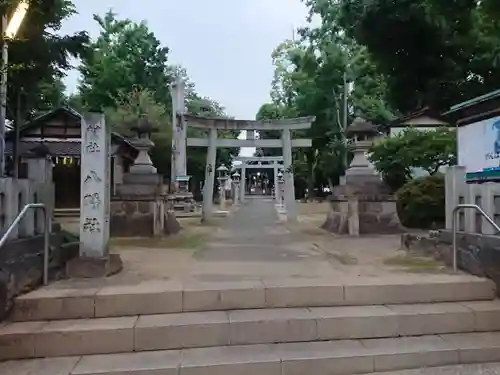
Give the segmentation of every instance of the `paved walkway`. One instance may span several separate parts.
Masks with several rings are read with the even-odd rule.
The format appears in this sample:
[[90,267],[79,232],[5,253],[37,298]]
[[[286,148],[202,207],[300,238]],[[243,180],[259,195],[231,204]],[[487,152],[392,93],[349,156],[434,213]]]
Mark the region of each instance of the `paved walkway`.
[[210,243],[205,246],[202,251],[198,252],[196,258],[202,261],[271,262],[296,261],[302,261],[307,258],[325,259],[317,252],[311,251],[311,245],[307,238],[289,230],[280,222],[272,199],[265,197],[247,198],[244,204],[225,221]]

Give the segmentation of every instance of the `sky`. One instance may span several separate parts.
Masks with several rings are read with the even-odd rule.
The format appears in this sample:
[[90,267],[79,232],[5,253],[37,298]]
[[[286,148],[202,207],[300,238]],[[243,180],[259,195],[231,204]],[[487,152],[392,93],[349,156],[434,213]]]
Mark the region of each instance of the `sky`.
[[[101,15],[111,9],[121,18],[128,18],[137,22],[146,21],[150,29],[162,43],[170,48],[170,63],[183,65],[200,95],[207,96],[221,104],[225,109],[227,114],[242,119],[253,119],[262,104],[270,101],[269,95],[273,73],[271,54],[274,48],[284,40],[292,38],[294,29],[306,23],[307,10],[300,0],[103,0],[73,0],[79,14],[73,16],[63,24],[63,33],[85,30],[94,38],[99,32],[98,26],[92,17],[95,13]],[[78,72],[72,71],[65,80],[69,92],[75,91],[78,80]]]

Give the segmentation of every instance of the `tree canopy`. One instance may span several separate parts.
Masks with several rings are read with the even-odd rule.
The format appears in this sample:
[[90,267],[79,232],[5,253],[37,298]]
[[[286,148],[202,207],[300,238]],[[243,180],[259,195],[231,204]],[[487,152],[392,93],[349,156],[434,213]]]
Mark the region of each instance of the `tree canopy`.
[[[170,176],[172,129],[171,117],[172,106],[169,86],[179,76],[186,81],[186,103],[189,113],[197,115],[201,114],[221,117],[225,116],[223,107],[218,103],[197,93],[194,85],[189,79],[186,71],[181,67],[169,64],[169,49],[161,43],[145,22],[136,23],[128,19],[120,19],[111,11],[102,16],[95,15],[94,19],[100,27],[100,32],[97,38],[91,41],[90,46],[93,51],[84,57],[79,69],[82,77],[78,89],[78,93],[70,98],[69,102],[82,110],[104,110],[108,120],[116,130],[126,135],[130,134],[125,124],[141,115],[147,115],[149,120],[156,125],[156,130],[151,137],[155,145],[151,152],[151,157],[160,174]],[[187,155],[187,173],[193,176],[193,186],[198,187],[200,180],[204,179],[206,148],[189,148]],[[219,162],[229,165],[235,150],[220,149],[218,153]],[[202,131],[188,127],[188,136],[204,136]],[[230,132],[220,136],[235,136]]]
[[[63,21],[75,13],[74,4],[69,0],[30,0],[30,5],[27,15],[14,39],[8,41],[9,49],[8,82],[7,117],[11,119],[16,119],[18,102],[20,106],[19,112],[22,118],[26,119],[36,114],[38,110],[47,110],[64,100],[64,85],[61,80],[71,66],[70,57],[84,57],[88,51],[88,34],[84,31],[78,32],[72,35],[61,35],[60,30]],[[10,15],[18,1],[2,0],[0,4],[0,13]]]

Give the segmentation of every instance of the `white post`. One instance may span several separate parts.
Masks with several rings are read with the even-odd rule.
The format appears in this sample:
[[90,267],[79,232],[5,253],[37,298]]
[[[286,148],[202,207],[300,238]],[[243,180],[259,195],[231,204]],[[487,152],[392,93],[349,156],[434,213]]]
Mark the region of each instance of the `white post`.
[[279,196],[278,189],[279,191],[278,182],[278,166],[277,162],[274,162],[273,166],[274,178],[274,198],[278,203],[279,201]]
[[216,171],[216,167],[215,165],[216,161],[217,139],[217,128],[210,128],[209,137],[209,144],[207,154],[207,158],[205,174],[205,182],[204,187],[203,200],[202,219],[205,220],[209,219],[212,215],[213,209],[213,198],[214,178]]
[[81,180],[80,243],[80,257],[102,258],[108,256],[110,191],[109,187],[110,171],[109,145],[110,141],[103,114],[93,113],[86,115],[81,123],[82,146],[81,151]]
[[241,176],[240,195],[240,202],[243,203],[245,199],[246,181],[246,172],[245,163],[243,162],[241,169]]
[[292,158],[291,135],[289,129],[282,129],[282,136],[284,168],[284,172],[285,192],[284,191],[285,199],[285,204],[286,210],[287,220],[291,222],[297,221],[297,210],[295,198],[294,179],[293,173]]

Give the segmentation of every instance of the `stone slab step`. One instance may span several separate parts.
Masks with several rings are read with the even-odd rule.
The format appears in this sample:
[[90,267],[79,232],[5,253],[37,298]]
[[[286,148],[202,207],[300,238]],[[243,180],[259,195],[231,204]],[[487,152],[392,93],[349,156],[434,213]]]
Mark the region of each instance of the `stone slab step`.
[[359,340],[346,340],[318,342],[222,347],[100,355],[77,357],[64,357],[35,360],[12,361],[0,363],[0,373],[11,375],[174,375],[301,375],[309,374],[320,375],[342,375],[367,374],[402,370],[500,361],[500,333],[474,333],[470,334],[437,335],[403,338]]
[[371,373],[374,375],[496,375],[500,374],[500,363],[494,363],[472,364],[464,365],[442,366],[436,367],[431,367],[416,369],[401,370],[397,371],[383,372]]
[[0,327],[0,360],[130,352],[237,345],[324,341],[332,340],[382,338],[436,334],[494,331],[500,331],[500,300],[472,302],[373,306],[351,306],[304,308],[285,308],[179,313],[127,317],[8,323]]
[[222,311],[226,310],[292,307],[301,307],[399,304],[483,300],[492,300],[495,295],[495,285],[491,280],[465,275],[429,275],[424,278],[413,275],[394,276],[387,278],[358,278],[342,280],[306,279],[295,279],[229,282],[220,283],[216,282],[145,281],[136,285],[109,286],[95,288],[65,287],[65,284],[57,283],[37,290],[17,298],[11,320],[17,321],[52,320],[103,317],[112,317],[172,313],[194,311]]

